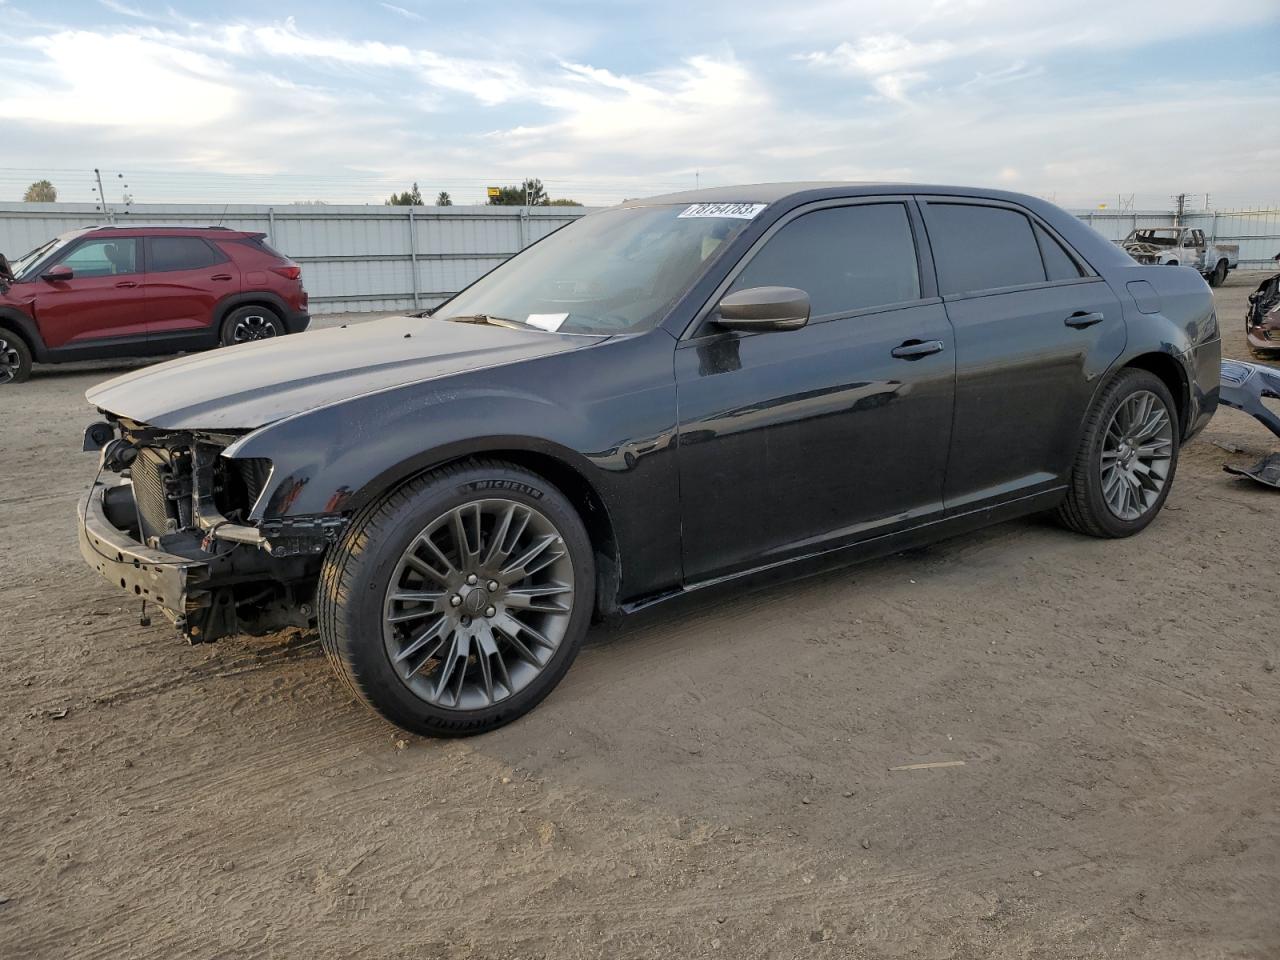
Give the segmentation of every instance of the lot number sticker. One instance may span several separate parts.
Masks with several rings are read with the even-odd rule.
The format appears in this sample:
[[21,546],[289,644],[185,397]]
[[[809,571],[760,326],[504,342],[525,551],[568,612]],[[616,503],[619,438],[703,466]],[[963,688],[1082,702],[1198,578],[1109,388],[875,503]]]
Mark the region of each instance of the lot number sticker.
[[550,332],[556,332],[568,317],[568,313],[559,313],[557,314],[529,314],[525,322],[529,325]]
[[690,206],[677,216],[680,218],[723,218],[752,219],[765,209],[768,204],[760,203],[699,203]]

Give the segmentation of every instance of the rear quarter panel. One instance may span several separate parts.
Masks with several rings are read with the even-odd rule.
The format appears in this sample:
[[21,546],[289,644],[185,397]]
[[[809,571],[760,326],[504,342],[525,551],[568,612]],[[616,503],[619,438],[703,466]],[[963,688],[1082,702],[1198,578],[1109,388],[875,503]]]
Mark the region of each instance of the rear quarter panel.
[[1220,332],[1211,290],[1196,269],[1188,267],[1146,266],[1131,264],[1109,268],[1105,275],[1116,291],[1125,309],[1128,340],[1124,354],[1116,362],[1117,369],[1146,354],[1163,354],[1175,360],[1181,376],[1186,415],[1183,419],[1183,440],[1188,439],[1207,424],[1218,405],[1221,346]]

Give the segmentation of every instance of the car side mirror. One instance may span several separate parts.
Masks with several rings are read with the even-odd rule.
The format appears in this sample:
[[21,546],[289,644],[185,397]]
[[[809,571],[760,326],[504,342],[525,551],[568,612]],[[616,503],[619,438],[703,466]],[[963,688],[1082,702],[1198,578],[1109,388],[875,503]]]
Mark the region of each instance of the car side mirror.
[[64,264],[58,264],[50,268],[40,276],[44,281],[52,283],[57,282],[66,282],[74,278],[74,272],[72,268]]
[[762,286],[736,291],[725,296],[718,305],[719,316],[716,322],[725,329],[747,332],[792,330],[804,327],[810,317],[810,299],[806,292],[796,288],[776,286]]

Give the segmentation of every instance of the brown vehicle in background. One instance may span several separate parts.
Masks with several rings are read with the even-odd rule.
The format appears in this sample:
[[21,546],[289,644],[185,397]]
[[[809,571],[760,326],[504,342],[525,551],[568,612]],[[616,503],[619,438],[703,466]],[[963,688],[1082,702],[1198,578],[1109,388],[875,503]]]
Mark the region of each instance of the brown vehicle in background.
[[[1280,356],[1280,272],[1263,281],[1253,293],[1249,295],[1246,317],[1246,335],[1251,351],[1263,359],[1274,359]],[[1274,258],[1280,266],[1280,253]]]

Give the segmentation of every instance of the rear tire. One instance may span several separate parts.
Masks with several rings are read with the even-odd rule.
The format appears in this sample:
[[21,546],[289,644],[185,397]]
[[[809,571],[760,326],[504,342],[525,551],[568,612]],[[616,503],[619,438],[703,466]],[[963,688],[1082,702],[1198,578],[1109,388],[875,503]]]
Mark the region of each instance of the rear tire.
[[1219,260],[1214,269],[1206,280],[1211,287],[1220,287],[1225,281],[1228,274],[1228,265],[1226,260]]
[[560,491],[536,474],[499,461],[466,461],[411,480],[357,514],[324,561],[318,591],[318,620],[322,645],[333,667],[357,698],[398,727],[428,736],[466,736],[493,730],[533,709],[557,685],[582,647],[594,605],[594,560],[589,537],[575,509]]
[[0,386],[25,382],[30,377],[32,366],[32,356],[29,348],[23,339],[10,329],[0,326]]
[[224,346],[269,339],[285,335],[286,331],[283,322],[273,310],[257,305],[249,305],[233,309],[222,322],[220,333],[220,343]]
[[1058,510],[1058,519],[1068,528],[1089,536],[1108,538],[1128,537],[1144,529],[1160,511],[1171,489],[1179,453],[1180,426],[1173,397],[1161,379],[1146,370],[1131,368],[1121,371],[1096,399],[1086,418],[1084,434],[1071,471],[1067,497]]

